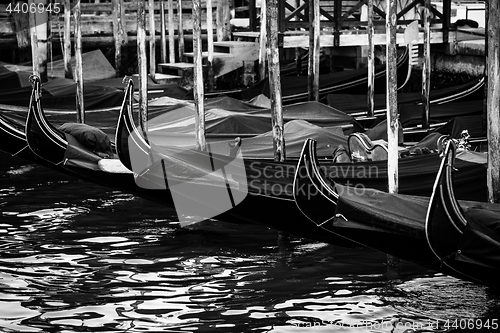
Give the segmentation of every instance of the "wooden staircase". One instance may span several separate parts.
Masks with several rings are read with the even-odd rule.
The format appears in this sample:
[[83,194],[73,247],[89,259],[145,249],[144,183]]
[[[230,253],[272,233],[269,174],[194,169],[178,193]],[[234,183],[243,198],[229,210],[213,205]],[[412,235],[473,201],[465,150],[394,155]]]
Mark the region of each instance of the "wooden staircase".
[[[213,65],[214,74],[215,78],[222,76],[242,67],[247,63],[252,63],[258,60],[259,44],[254,42],[234,41],[220,41],[218,42],[214,42]],[[186,77],[192,76],[193,68],[194,52],[188,52],[184,54],[184,62],[172,63],[159,63],[158,65],[160,73],[164,75],[176,76],[179,81]],[[204,51],[202,54],[202,62],[205,67],[207,64],[208,52]]]

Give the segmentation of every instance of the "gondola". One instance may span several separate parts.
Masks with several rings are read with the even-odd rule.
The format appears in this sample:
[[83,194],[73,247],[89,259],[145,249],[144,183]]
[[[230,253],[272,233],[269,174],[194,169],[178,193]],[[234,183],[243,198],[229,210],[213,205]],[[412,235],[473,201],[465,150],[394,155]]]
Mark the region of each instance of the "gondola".
[[[319,96],[320,100],[326,99],[327,95],[333,93],[356,94],[365,94],[368,80],[368,68],[361,68],[353,70],[347,70],[330,74],[321,75],[319,81]],[[297,76],[292,80],[283,80],[281,83],[283,95],[282,100],[284,104],[290,104],[308,100],[307,84],[308,80],[308,76]],[[244,99],[250,99],[260,94],[269,95],[269,82],[267,78],[246,89],[242,90],[239,98]],[[406,78],[410,68],[410,50],[406,46],[397,59],[397,77],[400,78]],[[375,74],[375,86],[380,88],[376,93],[382,93],[385,89],[386,65],[381,65],[376,67]],[[404,80],[402,79],[400,83],[402,85]]]
[[[399,194],[391,194],[374,189],[339,185],[335,181],[324,176],[324,169],[319,168],[317,159],[314,154],[314,142],[309,141],[304,144],[304,152],[299,162],[306,170],[296,173],[294,189],[303,188],[310,188],[309,192],[305,191],[294,191],[294,198],[299,209],[310,221],[303,225],[304,229],[315,228],[332,235],[339,236],[408,261],[463,279],[498,287],[498,255],[496,258],[497,272],[494,279],[485,278],[481,280],[471,275],[474,270],[459,270],[452,260],[453,254],[459,253],[456,247],[443,250],[443,244],[439,248],[438,255],[428,239],[429,216],[440,218],[433,213],[436,199],[431,200],[427,197]],[[500,211],[500,206],[494,207],[485,203],[454,200],[456,207],[485,209]],[[433,237],[437,244],[451,234],[439,230]],[[434,174],[442,175],[445,163],[441,160]],[[439,194],[437,184],[430,193],[434,199]],[[443,265],[444,260],[449,260],[450,265]],[[492,258],[489,262],[493,268],[495,264],[490,262],[496,259]],[[438,177],[435,183],[441,181],[443,177]],[[460,173],[465,170],[460,167]]]
[[[152,160],[147,166],[142,174],[140,180],[148,181],[148,186],[140,186],[144,184],[137,181],[139,175],[129,170],[117,159],[103,159],[96,155],[89,149],[78,143],[72,136],[62,132],[50,124],[44,115],[42,104],[39,94],[40,81],[36,76],[33,80],[33,90],[32,101],[26,123],[26,141],[31,152],[47,166],[58,171],[69,173],[78,178],[105,186],[124,191],[171,208],[174,203],[170,190],[165,184],[165,179],[160,178],[162,159]],[[248,194],[243,201],[234,208],[215,217],[222,220],[235,223],[263,224],[274,229],[309,238],[322,240],[322,234],[302,232],[293,221],[298,215],[288,184],[292,182],[295,162],[279,163],[267,160],[245,160],[245,166],[249,187]],[[336,244],[340,246],[351,247],[358,245],[339,237]],[[164,186],[153,186],[162,182]]]
[[455,163],[456,147],[451,140],[446,147],[440,169],[437,176],[426,217],[425,230],[426,239],[433,253],[440,262],[449,269],[465,276],[470,280],[483,284],[500,288],[500,205],[491,205],[486,208],[482,203],[470,203],[466,209],[456,198],[453,179],[456,174]]

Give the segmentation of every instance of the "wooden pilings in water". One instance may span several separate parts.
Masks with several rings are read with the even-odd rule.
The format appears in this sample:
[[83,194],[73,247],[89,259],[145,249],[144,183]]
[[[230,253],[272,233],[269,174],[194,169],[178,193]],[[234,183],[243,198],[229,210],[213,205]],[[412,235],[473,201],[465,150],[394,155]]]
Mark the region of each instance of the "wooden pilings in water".
[[160,51],[161,58],[160,58],[162,63],[165,63],[167,60],[167,44],[166,31],[165,10],[165,2],[164,0],[160,0],[160,23],[161,45],[161,53]]
[[261,0],[261,23],[260,27],[259,46],[259,60],[258,67],[259,79],[262,80],[266,77],[266,60],[267,38],[267,31],[265,22],[267,22],[266,0]]
[[81,123],[85,123],[84,95],[83,94],[83,78],[82,45],[81,18],[81,12],[80,3],[78,0],[74,6],[75,33],[74,31],[75,38],[75,65],[74,78],[76,85],[76,102],[77,118],[77,122]]
[[149,28],[149,53],[149,73],[153,80],[156,72],[156,50],[155,25],[154,4],[154,0],[149,0],[148,4],[149,4],[148,8]]
[[368,6],[367,14],[368,18],[368,25],[367,29],[368,35],[368,72],[367,99],[367,117],[374,117],[374,107],[375,109],[374,100],[374,94],[375,72],[375,59],[373,38],[374,34],[374,19],[373,0],[368,0],[367,6]]
[[430,48],[430,40],[431,36],[430,27],[430,20],[431,0],[425,0],[424,15],[424,49],[423,47],[424,60],[422,70],[422,128],[428,130],[430,129],[430,101],[429,97],[430,91],[431,59]]
[[202,64],[202,52],[201,29],[201,0],[193,0],[193,38],[194,68],[193,72],[194,80],[194,84],[193,91],[195,107],[195,132],[196,148],[202,150],[206,150],[205,127],[204,100],[203,102],[204,94],[204,84]]
[[143,137],[147,140],[147,132],[148,110],[147,87],[148,78],[147,77],[147,66],[146,43],[146,11],[145,0],[138,0],[137,9],[137,46],[139,83],[139,123],[143,133]]
[[271,105],[271,113],[273,137],[274,160],[279,162],[286,160],[284,135],[283,130],[282,99],[280,77],[280,67],[278,41],[278,0],[266,0],[266,6],[267,18],[266,23],[268,34],[267,53],[269,72],[269,81]]
[[[30,10],[29,16],[30,38],[32,49],[32,58],[33,72],[40,77],[42,82],[47,82],[47,67],[48,45],[48,15],[46,11],[39,12],[37,9],[33,14]],[[46,5],[47,1],[45,0],[29,0],[29,8],[37,8],[38,4]]]
[[[115,66],[116,76],[119,77],[121,73],[122,69],[122,48],[126,46],[128,42],[128,36],[124,28],[125,20],[125,13],[123,0],[112,0],[113,12],[113,31],[115,51]],[[64,0],[68,2],[70,0]]]
[[500,29],[498,25],[500,21],[500,4],[499,0],[491,0],[488,5],[487,32],[486,30],[487,46],[487,70],[488,74],[487,85],[487,128],[488,150],[488,167],[487,178],[489,197],[489,202],[500,203],[500,83],[498,79],[500,76],[500,46],[498,42],[500,39]]
[[386,21],[386,73],[387,77],[386,94],[387,116],[388,151],[388,189],[390,193],[398,193],[398,130],[399,126],[398,121],[397,90],[397,54],[396,31],[396,0],[387,0]]
[[[168,46],[169,52],[169,62],[171,63],[175,63],[175,41],[174,37],[175,32],[174,27],[174,11],[173,0],[167,0],[168,22],[168,34],[169,48]],[[182,15],[179,16],[179,21],[182,21]],[[181,43],[180,40],[180,35],[179,38],[179,44]],[[183,0],[179,0],[180,4]],[[181,60],[183,58],[179,58],[181,62]]]
[[208,54],[207,58],[208,66],[208,90],[211,91],[214,89],[214,83],[215,79],[214,76],[213,59],[214,47],[213,24],[213,17],[212,0],[206,0],[207,16],[207,44],[208,50],[207,48]]
[[320,45],[320,5],[319,0],[309,0],[309,19],[310,23],[309,30],[309,54],[308,77],[308,98],[312,101],[319,101],[319,67]]

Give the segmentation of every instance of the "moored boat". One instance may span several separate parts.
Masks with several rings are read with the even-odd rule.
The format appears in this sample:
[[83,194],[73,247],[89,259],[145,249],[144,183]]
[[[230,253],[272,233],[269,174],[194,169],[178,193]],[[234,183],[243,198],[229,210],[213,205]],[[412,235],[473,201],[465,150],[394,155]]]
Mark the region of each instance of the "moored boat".
[[494,204],[486,206],[481,203],[470,203],[465,207],[456,199],[453,181],[454,175],[460,171],[455,172],[455,163],[456,147],[451,140],[446,147],[442,163],[437,176],[426,217],[425,232],[428,244],[437,259],[446,267],[469,279],[489,286],[500,287],[500,205]]
[[[457,201],[454,196],[458,189],[456,184],[451,185],[449,175],[447,180],[443,182],[448,159],[441,160],[434,174],[435,185],[431,194],[431,200],[427,197],[399,194],[390,194],[375,189],[338,185],[334,180],[326,178],[323,172],[317,166],[317,161],[314,155],[314,143],[310,141],[304,145],[304,152],[299,163],[307,170],[295,173],[295,189],[299,186],[310,188],[309,192],[305,191],[294,191],[294,197],[300,210],[309,220],[304,229],[315,228],[332,235],[339,236],[408,261],[460,278],[499,288],[498,271],[499,267],[498,244],[498,234],[491,243],[481,245],[481,239],[484,235],[473,235],[464,242],[476,256],[477,262],[455,263],[462,250],[456,246],[458,241],[464,238],[453,224],[460,224],[464,230],[464,219],[459,218],[460,208],[469,211],[480,210],[495,217],[500,210],[500,206],[481,202]],[[443,200],[452,206],[445,210],[440,208],[438,200]],[[480,263],[479,257],[483,250],[491,254]],[[482,264],[487,267],[475,270],[472,266]],[[458,175],[464,170],[457,165]],[[447,259],[449,265],[443,265]],[[445,224],[440,226],[436,223]]]

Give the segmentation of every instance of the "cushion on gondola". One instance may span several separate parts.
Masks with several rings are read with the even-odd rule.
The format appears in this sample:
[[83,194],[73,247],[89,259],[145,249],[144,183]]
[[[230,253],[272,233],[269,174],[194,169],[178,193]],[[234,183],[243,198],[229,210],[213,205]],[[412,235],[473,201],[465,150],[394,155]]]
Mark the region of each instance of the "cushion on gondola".
[[103,131],[99,129],[86,124],[76,123],[65,123],[59,127],[60,130],[75,137],[79,142],[90,149],[95,153],[102,157],[111,157],[113,154],[113,150],[111,142],[109,138]]

